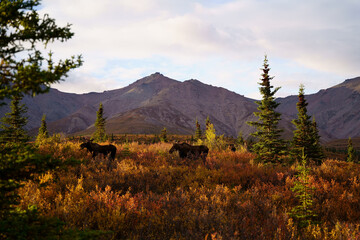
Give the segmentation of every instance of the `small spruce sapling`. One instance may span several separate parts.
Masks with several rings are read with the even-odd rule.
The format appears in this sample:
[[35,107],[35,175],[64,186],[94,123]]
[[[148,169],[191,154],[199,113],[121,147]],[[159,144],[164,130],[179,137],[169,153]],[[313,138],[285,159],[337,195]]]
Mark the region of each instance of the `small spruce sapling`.
[[347,153],[347,162],[354,162],[355,160],[355,154],[356,154],[355,150],[353,146],[351,137],[350,136],[348,140]]
[[168,142],[167,135],[167,130],[165,127],[161,130],[160,137],[161,142]]
[[294,185],[291,189],[297,197],[298,201],[298,205],[291,209],[290,215],[297,223],[300,228],[303,228],[314,223],[317,216],[312,210],[313,206],[313,193],[315,188],[310,186],[309,177],[309,169],[307,166],[307,157],[302,150],[301,162],[297,168],[298,172],[297,175],[297,179],[294,184]]
[[47,129],[46,116],[45,114],[44,114],[41,120],[41,126],[40,126],[38,134],[36,139],[36,143],[40,143],[44,140],[49,138],[49,134]]
[[122,152],[121,152],[124,157],[126,158],[130,156],[131,154],[129,147],[129,142],[127,136],[123,147],[123,148]]
[[11,101],[10,108],[11,112],[5,114],[5,117],[2,118],[1,121],[2,122],[1,127],[3,130],[1,137],[3,142],[26,142],[30,139],[28,135],[24,128],[27,123],[27,117],[23,115],[25,115],[27,111],[27,107],[23,104],[20,103],[22,97],[14,96]]
[[197,142],[200,138],[201,140],[202,134],[202,132],[201,127],[197,119],[196,120],[196,126],[195,135],[195,139]]
[[99,108],[97,112],[97,118],[95,124],[96,130],[93,135],[92,137],[95,141],[99,142],[103,142],[107,140],[108,138],[106,134],[105,129],[106,120],[103,116],[103,105],[104,104],[100,103]]
[[242,132],[240,131],[236,140],[236,143],[241,146],[243,146],[245,144],[245,140],[244,140]]

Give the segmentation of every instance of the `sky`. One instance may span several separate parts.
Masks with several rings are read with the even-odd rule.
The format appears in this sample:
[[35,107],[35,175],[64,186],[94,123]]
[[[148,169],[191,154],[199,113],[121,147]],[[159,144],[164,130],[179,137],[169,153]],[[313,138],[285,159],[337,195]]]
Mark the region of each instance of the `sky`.
[[53,51],[55,58],[62,59],[81,54],[84,61],[83,66],[71,72],[65,81],[52,86],[62,91],[76,93],[98,92],[125,87],[137,80],[158,71],[170,78],[181,81],[196,79],[204,83],[225,88],[247,97],[260,99],[259,84],[264,55],[268,57],[271,70],[270,75],[275,77],[270,84],[280,88],[275,97],[282,97],[298,94],[299,84],[304,84],[307,95],[340,83],[347,79],[360,76],[360,0],[354,0],[221,0],[71,0],[43,0],[39,14],[49,14],[61,27],[70,22],[74,37],[65,43],[57,42],[49,45],[45,51]]

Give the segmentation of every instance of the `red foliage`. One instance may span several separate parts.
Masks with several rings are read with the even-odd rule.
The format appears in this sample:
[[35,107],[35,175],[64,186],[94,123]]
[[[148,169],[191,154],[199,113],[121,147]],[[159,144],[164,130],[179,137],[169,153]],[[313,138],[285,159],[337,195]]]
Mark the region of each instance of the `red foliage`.
[[210,152],[205,164],[200,160],[182,160],[178,155],[167,153],[172,144],[163,143],[150,145],[128,144],[130,155],[121,155],[125,145],[116,145],[119,151],[114,162],[99,157],[93,161],[89,154],[79,149],[77,143],[64,143],[41,147],[41,152],[61,158],[74,157],[83,161],[81,165],[66,170],[58,170],[39,177],[39,183],[27,182],[20,192],[22,199],[20,206],[25,208],[29,205],[37,205],[44,215],[57,217],[64,221],[68,227],[75,227],[81,229],[90,229],[111,230],[113,239],[273,239],[359,239],[360,235],[359,227],[360,213],[360,168],[358,164],[327,160],[320,166],[312,166],[310,173],[310,185],[316,189],[314,193],[314,210],[319,217],[319,225],[299,230],[288,216],[288,212],[298,203],[291,189],[294,184],[296,166],[262,166],[253,162],[254,156],[248,152],[232,152],[228,151]]

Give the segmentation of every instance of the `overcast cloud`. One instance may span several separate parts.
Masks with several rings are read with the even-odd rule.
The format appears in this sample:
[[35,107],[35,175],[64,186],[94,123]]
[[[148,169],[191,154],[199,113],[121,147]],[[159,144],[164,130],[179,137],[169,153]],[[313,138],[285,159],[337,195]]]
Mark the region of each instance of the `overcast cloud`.
[[86,0],[72,0],[70,5],[68,0],[43,0],[41,12],[46,13],[57,20],[59,26],[71,22],[75,36],[66,43],[55,43],[49,47],[58,57],[63,58],[82,53],[85,62],[84,66],[72,72],[68,79],[55,87],[63,91],[78,92],[100,91],[123,87],[142,77],[158,71],[171,78],[182,80],[195,78],[205,83],[223,87],[249,97],[258,98],[258,82],[264,54],[268,55],[271,69],[270,73],[274,78],[273,85],[282,87],[277,96],[297,94],[300,82],[304,84],[306,93],[316,92],[322,88],[330,87],[352,77],[360,76],[360,1],[356,0],[335,1],[331,0],[306,0],[302,1],[274,0],[204,1],[174,0],[104,0],[100,1]]

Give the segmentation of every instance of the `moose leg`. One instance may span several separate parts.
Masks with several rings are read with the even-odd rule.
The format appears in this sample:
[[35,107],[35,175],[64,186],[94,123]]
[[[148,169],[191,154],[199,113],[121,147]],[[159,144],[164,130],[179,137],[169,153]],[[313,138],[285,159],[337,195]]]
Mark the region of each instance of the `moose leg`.
[[203,161],[204,165],[206,165],[206,161],[207,153],[203,152],[202,154],[201,152],[201,158]]

